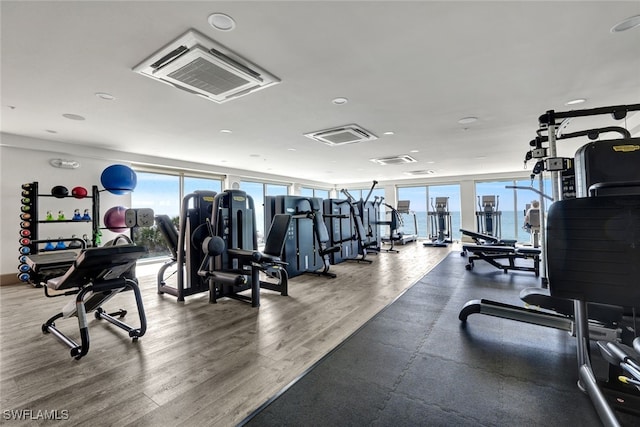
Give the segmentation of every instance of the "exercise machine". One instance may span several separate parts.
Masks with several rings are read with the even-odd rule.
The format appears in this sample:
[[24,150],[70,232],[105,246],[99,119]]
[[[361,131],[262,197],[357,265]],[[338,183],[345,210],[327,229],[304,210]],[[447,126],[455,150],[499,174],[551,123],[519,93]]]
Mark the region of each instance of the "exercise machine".
[[[156,215],[156,223],[159,230],[166,240],[171,253],[171,259],[160,268],[157,277],[157,294],[169,294],[177,297],[177,301],[183,302],[186,296],[209,291],[209,286],[206,280],[197,273],[205,256],[201,247],[203,239],[207,236],[206,221],[210,219],[212,215],[213,203],[217,192],[201,190],[185,195],[182,201],[178,229],[167,215]],[[176,276],[177,286],[167,284],[166,270],[175,265],[176,267]]]
[[356,232],[354,218],[351,214],[351,206],[349,200],[329,198],[323,201],[323,216],[329,236],[329,240],[328,244],[331,246],[339,246],[339,250],[329,253],[329,262],[334,265],[344,261],[358,256],[358,242],[354,237]]
[[[609,342],[630,342],[628,330],[638,334],[635,314],[640,306],[640,289],[637,285],[637,267],[640,263],[637,238],[640,233],[640,168],[640,138],[623,137],[623,139],[593,142],[585,145],[576,152],[574,167],[576,195],[591,197],[570,198],[556,202],[550,206],[547,220],[546,253],[549,277],[549,294],[537,288],[521,291],[521,299],[545,310],[530,309],[484,300],[469,301],[460,312],[459,317],[464,323],[470,314],[478,313],[572,331],[577,338],[577,352],[579,385],[590,397],[603,423],[608,426],[619,426],[612,405],[626,410],[639,410],[640,401],[620,394],[614,376],[606,385],[596,381],[590,359],[589,339],[599,339],[605,341],[599,345],[606,359],[614,365],[627,362],[626,355],[613,354],[618,346]],[[549,157],[544,160],[544,170],[551,172],[553,197],[556,201],[565,190],[562,170],[569,163],[555,155],[556,120],[602,114],[610,114],[617,120],[624,118],[629,111],[640,111],[640,104],[556,113],[552,110],[540,117],[540,125],[548,133]],[[620,328],[621,322],[628,319],[629,312],[634,316],[630,328]],[[614,388],[612,399],[607,398],[602,389]],[[625,392],[634,391],[627,386]]]
[[541,219],[541,212],[539,206],[535,207],[531,204],[527,204],[525,208],[524,217],[525,217],[523,229],[525,229],[531,235],[530,242],[534,248],[538,248],[540,245]]
[[323,204],[322,199],[299,196],[287,196],[267,196],[265,200],[265,217],[268,221],[277,214],[285,213],[291,215],[292,218],[284,249],[283,260],[288,263],[286,267],[289,277],[310,273],[321,275],[335,279],[335,274],[329,272],[330,266],[330,255],[341,250],[340,246],[331,244],[330,237],[323,216]]
[[498,210],[499,206],[499,195],[484,195],[482,196],[477,196],[478,200],[478,206],[479,210],[476,211],[477,233],[494,236],[499,238],[501,235],[501,211]]
[[399,251],[394,248],[395,243],[402,240],[402,237],[404,232],[403,221],[397,210],[391,205],[384,203],[384,204],[389,210],[385,213],[391,216],[391,220],[379,221],[377,225],[383,226],[387,226],[390,234],[382,236],[381,241],[384,243],[391,243],[389,248],[380,249],[386,252],[391,252],[398,253]]
[[[632,195],[615,195],[570,199],[554,203],[549,209],[547,233],[549,237],[547,248],[550,296],[556,298],[562,298],[574,301],[574,314],[579,384],[580,388],[589,395],[604,425],[619,426],[613,407],[640,416],[640,390],[632,384],[621,382],[617,378],[625,373],[619,366],[631,368],[625,371],[639,374],[638,355],[628,356],[620,353],[623,344],[631,345],[632,340],[640,334],[640,330],[635,329],[630,339],[622,335],[616,340],[599,340],[598,345],[609,362],[617,362],[613,356],[618,357],[617,363],[611,364],[608,381],[597,380],[591,363],[590,340],[599,338],[592,334],[590,326],[590,310],[594,303],[623,307],[640,307],[640,288],[637,281],[640,258],[640,192]],[[626,329],[637,328],[636,318],[630,318]],[[635,184],[640,188],[640,181]],[[589,238],[585,240],[585,232]]]
[[431,197],[431,204],[432,210],[428,212],[430,227],[430,232],[429,236],[430,242],[424,242],[423,245],[433,247],[445,247],[450,243],[452,243],[451,234],[452,225],[450,212],[448,206],[448,197],[436,197],[435,200]]
[[[216,235],[211,224],[207,223],[209,235],[203,239],[202,248],[205,257],[197,273],[206,280],[210,287],[210,302],[216,303],[218,298],[227,297],[250,303],[256,308],[260,305],[260,288],[278,291],[284,296],[288,296],[288,276],[285,268],[287,263],[282,260],[282,255],[285,240],[292,216],[280,214],[274,216],[265,241],[265,246],[262,251],[242,249],[228,249],[224,238]],[[242,263],[240,268],[236,268],[224,271],[220,268],[219,257],[225,255],[225,251],[231,256]],[[251,295],[249,296],[239,293],[251,288]],[[264,278],[273,280],[262,280],[261,273],[267,276]]]
[[[211,224],[206,226],[207,234],[203,240],[203,250],[204,258],[198,271],[199,276],[206,280],[210,293],[210,302],[215,303],[220,298],[226,297],[250,303],[252,307],[260,307],[260,288],[276,291],[284,296],[288,296],[288,279],[281,256],[289,228],[290,218],[286,215],[273,222],[267,236],[265,247],[270,249],[269,254],[258,250],[255,222],[255,208],[253,199],[242,190],[228,189],[214,196]],[[270,276],[275,282],[260,280],[260,272]],[[224,244],[224,249],[220,250],[219,239],[207,239],[206,237],[219,237]],[[250,291],[248,296],[244,291]]]
[[[502,239],[489,235],[472,232],[468,230],[460,229],[463,234],[472,238],[477,243],[473,244],[462,244],[461,256],[468,256],[465,270],[473,270],[476,261],[484,261],[505,273],[511,270],[516,271],[520,271],[533,272],[537,278],[540,274],[540,269],[542,252],[540,248],[536,248],[516,246],[516,240],[506,239]],[[529,260],[533,260],[533,265],[522,265],[517,263],[517,260]]]
[[[70,356],[78,360],[88,354],[90,343],[88,313],[95,311],[95,319],[103,319],[123,330],[135,341],[146,333],[146,319],[142,299],[135,274],[136,261],[147,252],[146,248],[128,243],[129,239],[125,239],[125,244],[117,244],[119,237],[101,247],[84,249],[63,276],[48,279],[44,287],[45,296],[49,298],[75,295],[74,300],[70,301],[61,311],[46,321],[42,326],[42,333],[53,335],[70,349]],[[133,327],[119,320],[128,313],[123,309],[110,313],[101,307],[116,295],[127,290],[133,291],[140,323],[140,327]],[[56,324],[56,320],[77,317],[81,343],[79,344],[62,332]],[[27,262],[37,269],[37,261],[27,257]]]
[[[403,245],[415,241],[417,238],[417,219],[415,213],[410,210],[410,200],[401,200],[397,202],[397,209],[385,203],[383,204],[390,210],[386,213],[391,215],[391,221],[380,221],[378,225],[385,225],[389,226],[389,235],[382,236],[382,241],[386,243],[391,243],[391,249],[387,250],[388,251],[398,252],[393,250],[394,242]],[[405,224],[405,218],[402,216],[413,217],[413,233],[409,232]]]

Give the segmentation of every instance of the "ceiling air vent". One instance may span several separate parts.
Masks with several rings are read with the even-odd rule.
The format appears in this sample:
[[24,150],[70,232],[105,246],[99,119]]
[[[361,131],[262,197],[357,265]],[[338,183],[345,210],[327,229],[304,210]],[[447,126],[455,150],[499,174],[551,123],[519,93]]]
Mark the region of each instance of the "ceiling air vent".
[[377,136],[355,124],[350,124],[335,128],[317,131],[303,134],[307,137],[331,146],[337,146],[375,140]]
[[372,162],[382,165],[399,165],[404,164],[413,163],[417,162],[417,160],[408,155],[399,155],[401,156],[396,156],[383,158],[371,159]]
[[133,68],[135,72],[181,89],[201,96],[218,103],[222,103],[270,86],[279,83],[279,79],[220,45],[195,30],[190,30],[177,39],[155,53]]
[[406,175],[417,176],[430,175],[435,174],[435,171],[433,170],[413,170],[415,171],[411,171],[405,172]]

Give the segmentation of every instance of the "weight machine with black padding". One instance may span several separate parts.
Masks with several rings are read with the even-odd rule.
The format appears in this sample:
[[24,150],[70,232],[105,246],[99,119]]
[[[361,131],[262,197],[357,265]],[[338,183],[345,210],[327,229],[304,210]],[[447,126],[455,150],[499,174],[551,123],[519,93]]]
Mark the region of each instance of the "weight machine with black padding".
[[[613,407],[640,415],[640,395],[638,387],[631,384],[620,384],[618,374],[632,361],[639,366],[640,354],[627,355],[626,350],[632,342],[640,347],[636,317],[640,306],[640,289],[637,282],[640,263],[640,175],[640,138],[623,137],[623,139],[593,142],[585,145],[576,152],[574,165],[576,178],[575,193],[583,197],[560,200],[552,204],[547,217],[546,250],[549,278],[549,294],[535,288],[522,290],[521,297],[524,301],[555,313],[530,309],[484,300],[469,301],[460,312],[459,317],[464,323],[470,314],[478,313],[572,331],[577,339],[578,385],[591,399],[603,424],[607,426],[620,426]],[[640,104],[561,112],[549,111],[539,118],[541,128],[548,133],[549,157],[544,160],[546,170],[551,171],[554,200],[558,200],[560,195],[563,159],[557,158],[555,147],[557,120],[603,114],[610,114],[616,120],[624,119],[629,111],[640,111]],[[598,344],[606,360],[612,363],[608,382],[597,380],[592,367],[589,343],[591,339],[599,339]]]
[[[214,303],[220,298],[226,297],[250,303],[254,307],[260,307],[260,288],[279,292],[284,296],[288,295],[288,277],[285,269],[286,263],[282,258],[282,253],[289,228],[290,215],[274,216],[265,244],[265,251],[258,251],[254,200],[242,190],[229,189],[215,195],[211,221],[207,228],[207,235],[203,240],[203,262],[198,274],[208,282],[210,294],[210,301]],[[259,279],[261,272],[276,280],[276,283]],[[206,239],[218,237],[222,240],[224,249],[220,251],[219,239]],[[245,291],[250,291],[248,296]]]
[[323,199],[298,196],[287,196],[266,196],[265,201],[265,219],[268,221],[277,214],[285,213],[291,215],[292,219],[284,248],[283,259],[287,264],[287,273],[291,277],[307,273],[318,274],[333,278],[335,274],[329,272],[330,266],[330,254],[336,253],[341,250],[340,246],[331,244],[330,237],[323,218]]
[[329,246],[339,246],[340,250],[330,253],[329,256],[330,263],[334,265],[357,256],[358,254],[358,243],[355,237],[355,221],[351,214],[351,206],[349,200],[345,199],[335,199],[332,198],[323,200],[323,215],[329,235]]
[[[205,256],[202,251],[201,244],[207,232],[205,227],[206,221],[211,218],[213,210],[213,203],[217,193],[212,191],[198,190],[183,197],[178,229],[167,215],[158,215],[155,220],[159,230],[166,240],[172,254],[171,259],[162,266],[158,272],[157,281],[158,294],[166,293],[177,297],[177,301],[183,302],[186,296],[209,291],[209,286],[206,280],[198,275],[198,270]],[[172,265],[176,265],[177,287],[167,284],[165,273]]]

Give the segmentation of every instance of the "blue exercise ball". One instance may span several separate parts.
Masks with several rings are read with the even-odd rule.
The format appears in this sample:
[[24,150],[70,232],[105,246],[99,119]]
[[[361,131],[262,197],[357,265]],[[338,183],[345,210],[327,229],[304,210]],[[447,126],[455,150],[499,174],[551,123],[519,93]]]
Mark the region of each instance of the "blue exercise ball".
[[104,188],[111,193],[119,195],[126,194],[134,190],[137,184],[137,177],[135,171],[126,165],[116,164],[108,167],[101,173],[101,183]]

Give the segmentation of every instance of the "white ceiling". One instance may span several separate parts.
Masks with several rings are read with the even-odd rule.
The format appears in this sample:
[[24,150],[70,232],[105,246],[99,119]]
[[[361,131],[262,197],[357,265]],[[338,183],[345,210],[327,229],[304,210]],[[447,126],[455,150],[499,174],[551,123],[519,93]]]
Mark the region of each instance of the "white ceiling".
[[[524,154],[537,129],[537,118],[547,110],[568,111],[565,101],[584,97],[588,101],[576,108],[589,108],[640,102],[640,28],[613,34],[609,29],[623,19],[640,14],[640,1],[498,2],[367,1],[227,1],[104,1],[1,1],[2,60],[2,132],[90,146],[215,165],[212,169],[239,168],[330,183],[343,183],[410,178],[406,171],[431,169],[436,177],[522,171]],[[132,67],[192,27],[280,78],[283,83],[219,105],[134,73]],[[355,122],[380,137],[375,141],[332,148],[304,137],[304,133]],[[237,23],[235,30],[223,33],[209,26],[206,18],[215,11],[231,15]],[[378,166],[369,159],[410,153],[419,162],[401,166]],[[560,155],[571,155],[582,142],[560,143]],[[572,121],[568,130],[584,129],[596,121]],[[347,97],[350,102],[339,107],[330,103],[334,97]],[[65,112],[85,116],[85,122],[62,118]],[[112,102],[97,98],[95,92],[107,92],[116,97]],[[460,126],[459,118],[477,116],[478,122]],[[636,114],[634,131],[640,129]]]

